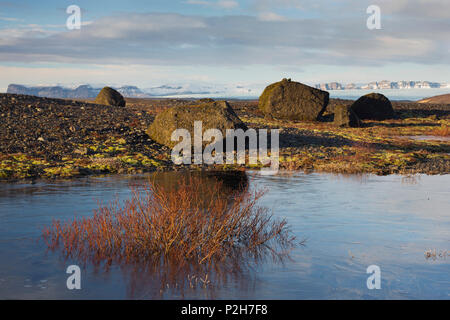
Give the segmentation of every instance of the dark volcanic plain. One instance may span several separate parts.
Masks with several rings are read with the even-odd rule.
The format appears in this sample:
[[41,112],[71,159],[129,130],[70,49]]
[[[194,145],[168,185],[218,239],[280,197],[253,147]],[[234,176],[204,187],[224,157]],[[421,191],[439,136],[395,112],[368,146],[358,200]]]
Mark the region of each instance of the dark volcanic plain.
[[[14,180],[44,178],[66,178],[94,174],[125,173],[139,173],[159,170],[200,169],[228,170],[244,168],[237,166],[222,165],[208,166],[175,166],[170,159],[170,149],[151,140],[145,132],[158,113],[172,106],[194,104],[196,100],[180,99],[126,99],[127,104],[125,108],[97,105],[87,100],[64,100],[12,94],[0,94],[0,180]],[[332,111],[337,104],[350,105],[353,101],[332,99],[322,122],[296,122],[284,120],[267,120],[258,109],[258,101],[228,100],[241,119],[251,128],[280,128],[280,169],[342,173],[407,174],[419,173],[434,174],[450,174],[450,146],[448,129],[450,122],[450,105],[426,103],[393,102],[397,119],[381,121],[364,121],[364,128],[337,128],[332,125]],[[255,170],[259,166],[243,166]]]

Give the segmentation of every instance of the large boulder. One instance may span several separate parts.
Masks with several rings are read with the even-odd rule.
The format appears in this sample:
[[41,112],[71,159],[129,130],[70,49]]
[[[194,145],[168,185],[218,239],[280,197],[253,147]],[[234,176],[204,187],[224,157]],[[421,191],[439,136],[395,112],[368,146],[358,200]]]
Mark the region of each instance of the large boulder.
[[392,105],[388,98],[381,94],[377,93],[371,93],[361,97],[356,101],[351,106],[353,110],[360,119],[382,120],[394,118],[395,114]]
[[247,130],[247,126],[241,121],[229,104],[225,101],[219,101],[215,102],[209,102],[196,105],[176,106],[166,110],[156,116],[154,121],[147,130],[148,135],[154,140],[159,143],[173,148],[178,142],[171,141],[171,137],[174,130],[179,129],[186,129],[190,132],[192,140],[194,136],[194,121],[202,121],[202,131],[209,129],[219,129],[225,138],[226,134],[226,129],[240,129]]
[[334,107],[334,120],[333,124],[336,126],[341,127],[360,127],[362,126],[362,122],[354,112],[350,106],[338,105]]
[[266,87],[259,99],[259,108],[267,117],[272,118],[307,121],[313,121],[318,120],[325,110],[329,101],[329,93],[297,82],[294,82],[289,79],[283,79],[282,81],[274,83]]
[[116,90],[109,87],[104,87],[97,96],[94,102],[97,104],[107,105],[112,106],[125,107],[126,102],[125,101],[124,97],[117,91]]

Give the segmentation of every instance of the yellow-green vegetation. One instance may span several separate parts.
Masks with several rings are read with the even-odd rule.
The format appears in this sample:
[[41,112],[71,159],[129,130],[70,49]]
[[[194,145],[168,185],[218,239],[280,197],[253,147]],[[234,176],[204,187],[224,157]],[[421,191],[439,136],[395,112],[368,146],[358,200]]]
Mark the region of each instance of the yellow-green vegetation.
[[[2,136],[0,147],[0,180],[67,178],[91,174],[136,173],[159,170],[172,170],[185,169],[198,170],[209,169],[214,170],[259,169],[263,164],[231,165],[188,165],[176,166],[171,160],[171,149],[156,142],[145,133],[157,114],[171,106],[186,106],[190,103],[176,100],[160,101],[154,107],[151,100],[142,101],[142,105],[122,108],[85,104],[76,102],[66,106],[64,102],[25,96],[1,96],[3,108],[9,112],[0,125]],[[437,174],[450,174],[450,145],[449,136],[450,118],[448,108],[444,106],[421,107],[422,105],[410,103],[394,105],[396,119],[383,121],[365,120],[362,128],[344,128],[334,126],[332,122],[277,120],[268,120],[259,109],[257,101],[234,101],[231,106],[241,121],[249,128],[280,128],[280,169],[341,173],[410,174],[416,173]]]
[[[405,174],[421,172],[432,174],[445,173],[446,168],[439,167],[439,160],[447,163],[450,159],[450,142],[437,135],[435,140],[417,140],[410,137],[430,136],[437,128],[448,128],[450,124],[448,119],[438,120],[432,117],[426,118],[408,118],[401,120],[365,121],[365,128],[336,128],[327,123],[313,122],[296,122],[268,120],[258,116],[241,116],[242,120],[251,128],[280,128],[280,168],[286,170],[298,170],[343,173],[368,173],[383,174],[398,173]],[[169,149],[154,156],[149,148],[140,152],[131,152],[125,139],[120,137],[111,137],[104,141],[93,139],[91,143],[80,144],[75,152],[76,156],[66,156],[57,161],[21,154],[4,155],[0,157],[0,180],[38,178],[66,178],[90,174],[127,173],[139,173],[163,169],[173,169]],[[233,170],[240,168],[240,165],[214,165],[214,169]],[[253,165],[249,164],[244,167],[250,169],[260,169],[262,164]],[[427,163],[437,163],[436,167],[423,167]],[[202,169],[198,166],[191,166],[192,169]]]
[[[249,127],[280,128],[280,142],[282,146],[280,152],[280,168],[291,170],[308,170],[342,173],[369,173],[382,174],[399,173],[404,174],[422,172],[432,174],[447,173],[450,156],[450,141],[444,138],[450,124],[449,119],[439,120],[435,117],[421,118],[407,118],[394,120],[376,121],[365,121],[365,128],[339,128],[331,126],[330,123],[310,122],[300,122],[294,123],[287,121],[268,120],[261,117],[242,117]],[[435,135],[437,129],[445,134]],[[422,140],[421,140],[421,136],[428,136]]]
[[165,163],[169,160],[164,154],[153,157],[150,154],[150,148],[141,152],[131,152],[127,146],[126,140],[122,138],[111,137],[105,141],[101,142],[94,139],[91,144],[80,144],[78,149],[73,153],[77,156],[65,156],[58,160],[46,160],[42,158],[21,154],[4,155],[0,156],[0,179],[5,180],[39,178],[67,178],[91,174],[124,173],[140,173],[150,171],[154,171],[165,166]]

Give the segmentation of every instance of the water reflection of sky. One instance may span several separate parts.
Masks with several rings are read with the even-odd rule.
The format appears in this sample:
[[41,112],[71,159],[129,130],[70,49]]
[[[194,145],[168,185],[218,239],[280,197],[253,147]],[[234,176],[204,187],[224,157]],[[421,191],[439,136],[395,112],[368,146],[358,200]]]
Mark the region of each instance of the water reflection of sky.
[[[278,214],[286,216],[296,233],[308,238],[307,247],[303,250],[298,250],[295,260],[303,262],[297,270],[302,273],[301,279],[314,278],[323,279],[329,286],[324,294],[331,298],[355,298],[359,297],[386,298],[438,298],[448,298],[450,277],[448,275],[449,260],[425,261],[424,250],[431,248],[448,249],[450,242],[450,223],[449,180],[448,176],[420,176],[410,180],[399,176],[378,177],[374,176],[335,176],[318,174],[313,176],[295,175],[282,182],[277,176],[262,181],[256,176],[255,180],[268,186],[271,190],[272,205]],[[384,289],[380,293],[367,290],[363,281],[366,277],[365,268],[373,263],[378,265],[382,268]],[[306,267],[303,261],[310,261],[310,275],[305,275]],[[316,291],[311,289],[311,295],[320,298]],[[271,202],[268,196],[264,201]]]
[[[306,246],[297,248],[292,254],[292,260],[283,265],[266,263],[254,272],[250,271],[238,278],[232,279],[221,290],[191,292],[186,298],[210,298],[341,299],[428,298],[450,299],[449,258],[425,259],[424,252],[429,249],[450,250],[450,176],[417,176],[409,179],[399,176],[342,176],[319,174],[281,174],[277,176],[262,176],[250,172],[251,186],[259,185],[270,190],[260,203],[273,210],[275,215],[286,218],[299,239],[307,238]],[[127,298],[129,289],[123,269],[113,268],[107,274],[90,269],[83,271],[82,290],[77,292],[67,290],[65,268],[71,261],[65,262],[56,254],[45,253],[45,246],[34,241],[40,234],[40,230],[51,222],[52,218],[70,219],[76,216],[90,215],[98,200],[106,202],[115,198],[125,199],[129,194],[129,180],[124,178],[92,178],[69,182],[22,184],[0,184],[0,298]],[[380,265],[382,274],[382,290],[366,289],[366,268],[373,264]],[[151,286],[138,294],[134,298],[155,298]],[[180,298],[181,296],[166,294],[162,298]]]

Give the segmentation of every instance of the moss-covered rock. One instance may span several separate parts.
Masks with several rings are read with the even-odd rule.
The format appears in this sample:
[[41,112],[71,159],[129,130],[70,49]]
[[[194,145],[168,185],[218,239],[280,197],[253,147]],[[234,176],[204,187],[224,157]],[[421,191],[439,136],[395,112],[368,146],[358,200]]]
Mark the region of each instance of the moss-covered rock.
[[266,87],[259,99],[259,108],[266,116],[280,119],[309,121],[313,121],[318,120],[325,110],[329,100],[329,93],[297,82],[294,82],[289,79],[283,79],[282,81],[274,83]]
[[363,126],[361,121],[351,108],[350,106],[338,105],[334,107],[334,120],[333,124],[338,127],[359,127]]
[[159,113],[147,131],[148,135],[155,141],[161,144],[171,147],[175,146],[178,142],[171,141],[171,137],[174,130],[179,129],[186,129],[190,132],[192,139],[194,136],[194,121],[202,121],[202,126],[203,132],[208,129],[219,129],[225,138],[226,129],[240,129],[247,130],[247,126],[241,121],[229,104],[225,101],[219,101],[196,105],[180,106],[176,106]]
[[381,94],[377,93],[371,93],[361,97],[356,101],[351,106],[353,110],[360,119],[383,120],[390,119],[394,118],[395,114],[391,103],[388,98]]
[[122,95],[117,91],[116,90],[109,87],[104,87],[100,92],[96,98],[95,101],[96,104],[108,105],[113,106],[125,107],[126,102]]

